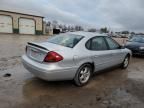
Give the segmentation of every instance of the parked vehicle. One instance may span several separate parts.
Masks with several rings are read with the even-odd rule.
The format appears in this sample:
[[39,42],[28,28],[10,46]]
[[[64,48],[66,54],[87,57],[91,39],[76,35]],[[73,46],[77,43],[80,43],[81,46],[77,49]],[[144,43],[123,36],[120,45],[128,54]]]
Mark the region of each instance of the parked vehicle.
[[86,84],[89,80],[93,73],[97,72],[104,69],[115,66],[116,65],[121,65],[122,68],[127,68],[129,63],[129,60],[131,55],[131,51],[121,46],[114,40],[108,36],[104,34],[99,34],[87,32],[70,32],[72,33],[67,33],[58,35],[48,39],[47,41],[39,43],[28,43],[26,47],[26,54],[22,56],[22,60],[24,67],[32,73],[39,78],[50,81],[65,80],[74,80],[75,84],[79,86],[82,86]]
[[128,41],[125,46],[127,48],[131,50],[133,55],[144,55],[144,35],[134,35],[136,36],[132,36]]
[[130,35],[129,34],[128,40],[129,40],[135,36],[137,35],[132,35],[134,34]]

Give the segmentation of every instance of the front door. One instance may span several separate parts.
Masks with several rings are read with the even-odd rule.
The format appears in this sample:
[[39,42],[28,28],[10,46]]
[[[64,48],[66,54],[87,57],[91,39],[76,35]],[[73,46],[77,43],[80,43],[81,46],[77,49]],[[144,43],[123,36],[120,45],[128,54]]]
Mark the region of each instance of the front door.
[[111,58],[112,60],[111,64],[114,65],[116,65],[122,63],[124,58],[125,54],[123,51],[123,49],[121,49],[120,45],[114,40],[113,39],[109,37],[105,37],[106,40],[109,47],[109,51],[110,50],[112,54]]

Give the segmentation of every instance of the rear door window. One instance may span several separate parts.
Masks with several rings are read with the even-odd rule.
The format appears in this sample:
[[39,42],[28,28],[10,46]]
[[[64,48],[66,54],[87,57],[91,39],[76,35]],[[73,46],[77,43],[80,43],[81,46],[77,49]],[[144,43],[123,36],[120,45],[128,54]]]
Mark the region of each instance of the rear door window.
[[95,37],[89,40],[86,44],[86,48],[90,50],[97,51],[108,50],[108,47],[103,37],[102,36],[100,37]]

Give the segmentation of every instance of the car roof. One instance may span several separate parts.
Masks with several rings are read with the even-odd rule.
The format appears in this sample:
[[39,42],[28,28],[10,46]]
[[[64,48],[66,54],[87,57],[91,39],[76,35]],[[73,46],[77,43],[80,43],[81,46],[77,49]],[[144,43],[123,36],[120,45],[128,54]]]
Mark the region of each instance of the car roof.
[[96,33],[88,32],[81,31],[77,32],[69,32],[69,34],[80,35],[85,37],[89,37],[102,36],[109,36],[107,34],[103,33]]

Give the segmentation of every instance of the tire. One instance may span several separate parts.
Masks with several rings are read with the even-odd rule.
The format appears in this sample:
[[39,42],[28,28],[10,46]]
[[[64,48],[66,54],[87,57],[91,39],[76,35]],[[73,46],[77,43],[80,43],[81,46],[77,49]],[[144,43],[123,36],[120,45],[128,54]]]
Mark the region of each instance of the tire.
[[78,70],[75,76],[74,81],[75,85],[79,86],[80,87],[86,85],[90,79],[90,78],[92,74],[92,66],[89,64],[85,64],[81,66]]
[[121,66],[122,69],[126,69],[128,67],[129,63],[130,57],[127,55],[123,61],[122,65]]

